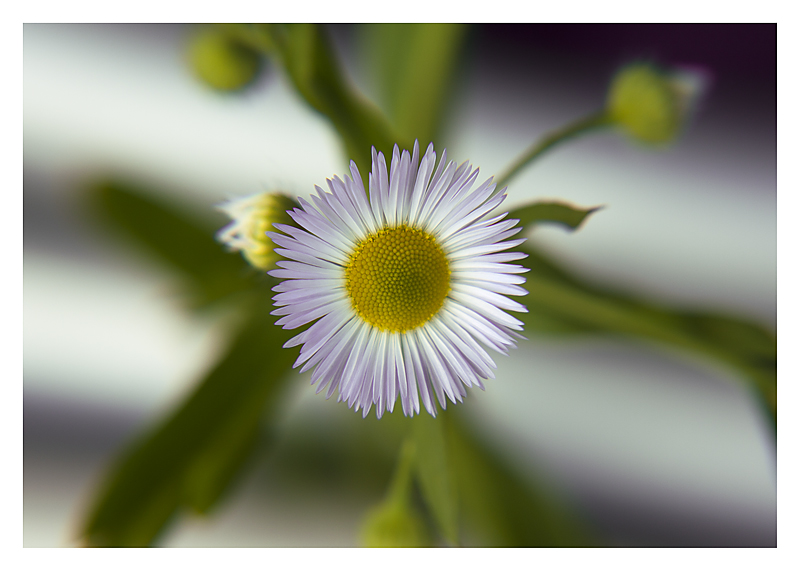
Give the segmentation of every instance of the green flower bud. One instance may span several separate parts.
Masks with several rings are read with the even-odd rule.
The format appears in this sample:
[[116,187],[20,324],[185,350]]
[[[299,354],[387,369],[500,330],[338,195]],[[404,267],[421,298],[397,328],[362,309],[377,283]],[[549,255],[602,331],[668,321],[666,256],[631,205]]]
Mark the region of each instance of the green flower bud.
[[396,501],[386,501],[372,509],[366,516],[360,532],[360,540],[362,545],[366,547],[423,547],[427,545],[424,522],[407,503]]
[[255,78],[261,65],[261,59],[258,53],[245,44],[231,37],[224,30],[214,27],[199,30],[191,39],[188,52],[190,64],[196,76],[212,88],[224,91],[233,91],[241,89]]
[[287,211],[300,205],[292,198],[279,193],[261,193],[229,201],[216,207],[231,218],[232,222],[218,232],[217,239],[227,245],[229,249],[240,251],[250,264],[261,270],[273,269],[279,257],[273,250],[274,244],[265,232],[274,230],[273,223],[293,224]]
[[633,138],[644,143],[663,144],[673,141],[681,131],[688,119],[705,84],[703,76],[699,73],[684,71],[666,71],[645,63],[635,63],[627,66],[620,70],[613,79],[609,91],[607,105],[607,112],[611,120],[617,123]]

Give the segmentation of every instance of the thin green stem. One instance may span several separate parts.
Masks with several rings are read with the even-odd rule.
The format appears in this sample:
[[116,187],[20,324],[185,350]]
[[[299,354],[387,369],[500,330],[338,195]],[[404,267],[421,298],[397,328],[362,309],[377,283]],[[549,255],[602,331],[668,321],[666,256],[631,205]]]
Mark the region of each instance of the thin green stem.
[[613,123],[604,110],[569,124],[562,128],[548,133],[535,143],[508,168],[498,179],[496,184],[498,189],[503,188],[516,174],[551,148],[562,142],[595,129],[609,126]]
[[396,467],[386,498],[388,502],[407,505],[409,499],[412,474],[415,458],[415,447],[413,442],[410,438],[405,441],[401,447]]

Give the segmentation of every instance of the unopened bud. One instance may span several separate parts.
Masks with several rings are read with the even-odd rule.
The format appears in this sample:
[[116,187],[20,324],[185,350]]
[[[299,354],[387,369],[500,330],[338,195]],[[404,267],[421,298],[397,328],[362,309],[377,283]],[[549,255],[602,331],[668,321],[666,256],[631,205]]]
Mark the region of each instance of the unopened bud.
[[708,78],[700,72],[685,70],[663,70],[647,63],[635,63],[627,66],[620,70],[613,79],[608,93],[607,110],[610,118],[624,129],[633,138],[644,143],[659,144],[669,143],[675,139],[687,122],[693,111],[699,97],[705,90]]
[[212,88],[223,91],[233,91],[241,89],[253,80],[257,74],[261,65],[261,59],[258,53],[251,48],[227,34],[225,30],[215,27],[198,30],[190,40],[189,51],[189,60],[194,73],[204,82]]
[[361,544],[365,547],[426,547],[425,525],[421,519],[408,504],[396,501],[388,501],[380,504],[366,515],[360,534]]
[[286,211],[299,206],[295,199],[279,193],[262,193],[232,200],[217,206],[233,220],[218,232],[217,239],[227,245],[229,249],[240,251],[250,264],[259,269],[265,270],[273,269],[279,257],[273,250],[274,245],[265,232],[274,230],[273,223],[293,224]]

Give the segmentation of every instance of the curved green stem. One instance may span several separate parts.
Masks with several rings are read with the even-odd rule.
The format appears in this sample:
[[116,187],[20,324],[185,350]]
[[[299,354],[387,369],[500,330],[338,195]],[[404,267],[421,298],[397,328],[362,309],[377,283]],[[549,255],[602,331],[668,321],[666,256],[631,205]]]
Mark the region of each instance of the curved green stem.
[[498,189],[503,188],[516,174],[551,148],[562,142],[592,130],[609,126],[613,123],[604,110],[574,122],[560,129],[548,133],[534,144],[499,177],[496,184]]

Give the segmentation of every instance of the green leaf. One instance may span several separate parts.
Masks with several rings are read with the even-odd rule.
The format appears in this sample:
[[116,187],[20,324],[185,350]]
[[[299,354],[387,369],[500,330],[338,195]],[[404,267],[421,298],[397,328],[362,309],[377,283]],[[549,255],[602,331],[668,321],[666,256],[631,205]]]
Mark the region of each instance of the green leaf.
[[541,223],[555,223],[560,224],[572,230],[576,230],[588,216],[599,210],[602,207],[581,208],[562,202],[538,202],[512,210],[509,214],[509,219],[519,219],[521,224],[527,231],[530,226]]
[[326,34],[320,26],[310,24],[273,25],[268,29],[280,55],[280,59],[297,91],[311,106],[329,119],[344,143],[348,158],[355,161],[363,177],[370,170],[372,145],[389,157],[396,142],[401,148],[411,149],[413,141],[398,137],[391,128],[387,120],[376,106],[368,101],[345,79],[342,69],[335,57],[335,51]]
[[487,547],[560,546],[586,546],[595,543],[563,500],[557,499],[557,495],[542,481],[523,478],[510,468],[504,460],[473,436],[471,431],[459,415],[446,426],[449,452],[453,471],[456,475],[461,508],[467,529],[472,532],[474,545]]
[[638,299],[623,292],[596,287],[576,277],[527,244],[523,249],[530,255],[521,263],[532,270],[527,274],[526,287],[529,293],[519,300],[530,312],[521,317],[527,326],[545,331],[556,331],[564,333],[590,333],[605,332],[643,338],[710,357],[731,367],[753,387],[775,424],[777,412],[776,376],[777,348],[775,335],[763,327],[735,317],[716,314],[676,310]]
[[88,194],[88,204],[93,213],[113,231],[122,234],[146,252],[177,272],[182,278],[191,303],[198,306],[213,302],[235,293],[250,289],[258,283],[257,275],[240,256],[229,253],[214,238],[215,232],[225,224],[226,220],[220,215],[214,219],[192,216],[186,207],[171,203],[136,185],[116,180],[111,180],[92,187]]
[[461,24],[369,24],[363,26],[365,51],[371,58],[371,66],[387,115],[398,132],[410,140],[419,139],[421,146],[438,140],[446,98],[450,94],[457,65],[457,59],[468,28]]
[[434,519],[443,537],[452,545],[458,545],[458,519],[457,498],[453,471],[448,454],[444,427],[446,415],[443,410],[436,419],[424,413],[410,420],[413,441],[416,453],[416,473],[422,496]]
[[170,520],[184,508],[206,513],[227,489],[249,455],[257,438],[264,408],[270,409],[280,397],[293,357],[293,352],[280,349],[288,334],[274,325],[268,302],[251,308],[250,317],[219,362],[186,401],[177,410],[132,444],[111,469],[93,502],[81,532],[87,544],[97,546],[146,546],[152,543]]

